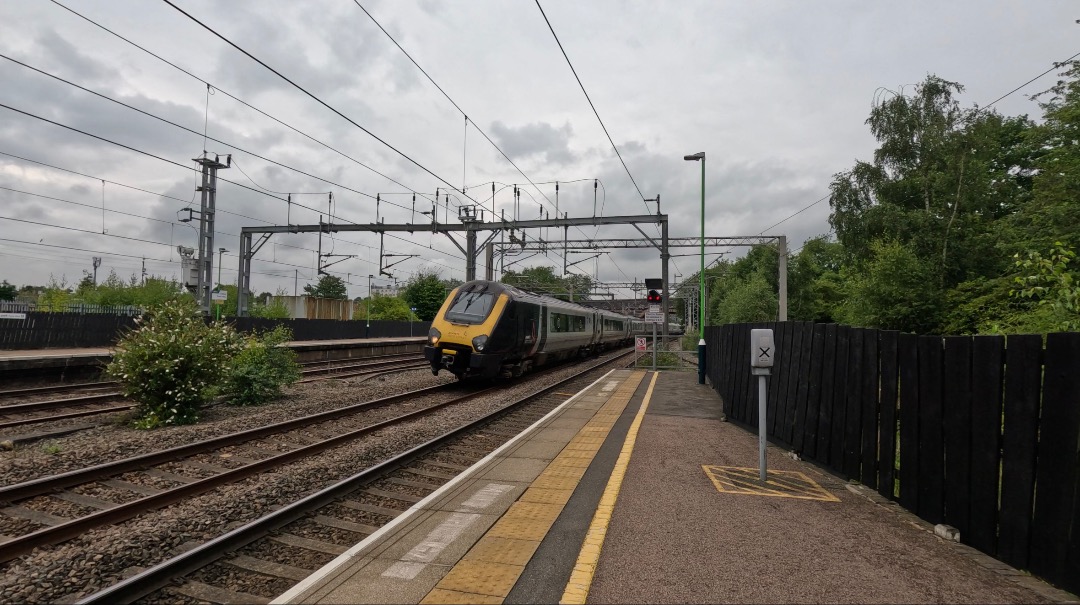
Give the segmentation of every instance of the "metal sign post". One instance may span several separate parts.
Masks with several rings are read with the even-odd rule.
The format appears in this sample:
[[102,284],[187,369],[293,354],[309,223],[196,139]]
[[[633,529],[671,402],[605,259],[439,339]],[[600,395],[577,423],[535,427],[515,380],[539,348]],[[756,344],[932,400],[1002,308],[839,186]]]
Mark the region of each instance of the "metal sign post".
[[652,370],[655,372],[657,368],[657,338],[656,325],[655,321],[652,325],[652,345],[653,349],[652,360]]
[[752,374],[758,376],[758,387],[759,403],[758,408],[759,448],[759,475],[762,482],[767,482],[766,439],[766,420],[767,416],[766,393],[766,376],[770,375],[776,355],[772,329],[752,329],[750,341],[751,345],[751,364]]

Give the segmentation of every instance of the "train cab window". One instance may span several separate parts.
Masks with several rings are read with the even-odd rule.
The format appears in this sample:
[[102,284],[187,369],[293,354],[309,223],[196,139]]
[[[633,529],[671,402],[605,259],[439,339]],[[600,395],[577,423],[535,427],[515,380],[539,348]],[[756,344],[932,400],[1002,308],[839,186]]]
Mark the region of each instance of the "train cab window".
[[459,295],[446,313],[446,319],[452,322],[471,324],[481,323],[485,320],[493,305],[495,297],[492,293],[480,291],[481,292],[464,292]]

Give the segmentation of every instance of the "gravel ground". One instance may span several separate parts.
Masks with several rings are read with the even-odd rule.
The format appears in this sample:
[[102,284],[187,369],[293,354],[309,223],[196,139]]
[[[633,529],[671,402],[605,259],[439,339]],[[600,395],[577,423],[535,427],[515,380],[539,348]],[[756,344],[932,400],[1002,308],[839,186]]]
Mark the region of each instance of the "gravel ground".
[[[65,436],[50,439],[47,443],[18,446],[13,450],[0,452],[0,483],[6,485],[116,460],[295,418],[424,387],[453,382],[454,377],[445,373],[435,378],[427,369],[374,378],[359,378],[307,383],[288,387],[283,398],[269,405],[257,407],[210,406],[197,425],[164,428],[151,431],[135,430],[119,419],[110,424]],[[41,430],[62,426],[63,422],[38,424]]]
[[[185,550],[193,542],[207,541],[227,531],[231,524],[247,522],[444,432],[449,427],[463,424],[504,406],[506,402],[559,380],[576,371],[569,365],[531,382],[515,384],[503,390],[372,435],[267,473],[212,491],[177,505],[138,517],[119,526],[97,529],[64,544],[37,550],[6,564],[0,572],[0,603],[15,602],[42,603],[70,601],[115,583],[133,566],[147,567]],[[199,425],[143,432],[115,426],[56,440],[62,451],[49,455],[38,451],[18,450],[4,454],[0,473],[8,484],[14,475],[22,480],[206,438],[424,386],[452,381],[453,377],[433,377],[427,370],[394,375],[366,382],[343,381],[307,384],[292,388],[284,401],[260,408],[212,408]],[[317,566],[313,560],[303,566]]]

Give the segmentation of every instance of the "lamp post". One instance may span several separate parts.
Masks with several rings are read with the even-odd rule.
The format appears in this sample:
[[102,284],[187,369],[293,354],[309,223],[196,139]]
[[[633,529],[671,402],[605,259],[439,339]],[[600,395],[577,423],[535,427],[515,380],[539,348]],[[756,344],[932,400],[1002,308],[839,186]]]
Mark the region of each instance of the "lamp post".
[[706,356],[706,342],[704,338],[705,312],[705,254],[704,250],[705,230],[705,152],[700,152],[684,156],[685,161],[701,161],[701,235],[700,258],[699,287],[699,332],[698,355],[698,372],[699,384],[705,384]]
[[368,298],[365,304],[365,319],[366,323],[365,330],[365,338],[369,338],[370,330],[370,305],[372,300],[371,291],[371,281],[374,275],[368,274]]

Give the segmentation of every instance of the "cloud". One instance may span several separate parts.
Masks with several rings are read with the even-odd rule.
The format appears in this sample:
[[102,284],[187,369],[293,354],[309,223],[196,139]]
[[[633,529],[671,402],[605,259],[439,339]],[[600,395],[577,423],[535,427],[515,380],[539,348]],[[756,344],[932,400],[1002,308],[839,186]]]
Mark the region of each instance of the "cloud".
[[577,157],[569,148],[570,139],[573,134],[573,130],[569,122],[564,123],[562,127],[557,128],[546,122],[535,122],[516,127],[508,126],[499,120],[490,124],[491,135],[502,150],[512,159],[530,159],[563,165],[576,161]]

